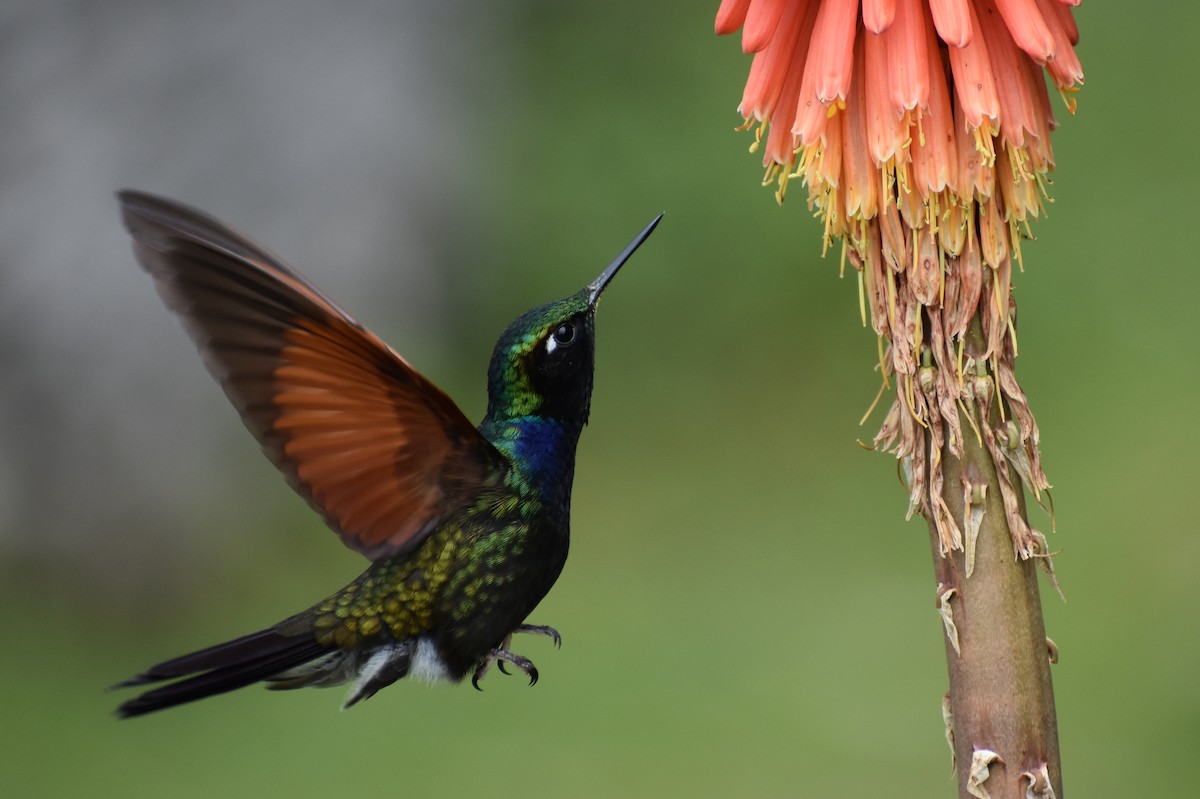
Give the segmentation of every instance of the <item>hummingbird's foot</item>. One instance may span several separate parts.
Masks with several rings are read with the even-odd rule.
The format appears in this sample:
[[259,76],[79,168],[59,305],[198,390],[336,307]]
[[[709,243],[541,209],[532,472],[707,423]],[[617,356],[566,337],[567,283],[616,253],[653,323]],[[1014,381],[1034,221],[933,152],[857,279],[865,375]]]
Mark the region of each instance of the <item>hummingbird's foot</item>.
[[506,675],[502,664],[506,663],[518,669],[527,675],[531,686],[538,681],[538,671],[530,660],[522,656],[514,654],[503,648],[495,648],[490,651],[480,663],[472,677],[472,685],[477,690],[483,690],[478,683],[490,669],[492,665],[497,664]]
[[[556,648],[561,648],[561,635],[553,627],[541,625],[534,625],[522,624],[515,629],[513,633],[506,637],[499,647],[502,650],[507,650],[510,646],[513,635],[517,633],[524,633],[549,637]],[[497,661],[497,667],[501,673],[508,675],[509,673],[504,665],[504,661]]]

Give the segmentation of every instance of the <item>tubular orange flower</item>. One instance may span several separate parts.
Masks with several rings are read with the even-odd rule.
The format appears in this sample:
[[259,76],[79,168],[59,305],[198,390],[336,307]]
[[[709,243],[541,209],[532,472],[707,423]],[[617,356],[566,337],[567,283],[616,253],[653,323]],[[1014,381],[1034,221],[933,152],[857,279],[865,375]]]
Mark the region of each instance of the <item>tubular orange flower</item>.
[[[1074,47],[1079,38],[1068,0],[861,0],[723,0],[715,18],[718,35],[742,30],[742,49],[755,55],[739,110],[746,128],[757,127],[753,150],[762,149],[765,179],[782,203],[791,180],[802,180],[810,206],[824,222],[826,247],[840,239],[844,256],[858,272],[863,311],[886,346],[880,348],[884,385],[897,376],[897,395],[874,444],[903,458],[911,477],[911,506],[936,522],[944,553],[963,546],[957,521],[930,505],[940,479],[914,456],[943,441],[960,455],[963,437],[957,407],[980,407],[983,419],[993,398],[999,405],[1006,431],[967,431],[988,444],[1001,476],[1016,552],[1024,558],[1045,550],[1041,537],[1016,512],[1020,477],[1039,495],[1048,485],[1040,465],[1037,427],[1013,375],[1015,305],[1009,293],[1013,262],[1021,266],[1020,239],[1044,209],[1053,159],[1049,136],[1055,125],[1044,73],[1049,75],[1071,113],[1083,74]],[[967,347],[968,327],[977,316],[983,345]]]

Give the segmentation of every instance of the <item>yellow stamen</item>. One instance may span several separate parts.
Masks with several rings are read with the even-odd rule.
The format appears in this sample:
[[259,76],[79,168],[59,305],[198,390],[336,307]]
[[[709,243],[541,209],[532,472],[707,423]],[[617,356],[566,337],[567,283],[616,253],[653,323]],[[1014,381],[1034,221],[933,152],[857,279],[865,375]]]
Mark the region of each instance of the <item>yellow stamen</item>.
[[[1002,391],[1000,391],[998,379],[994,379],[995,384],[993,392],[1001,422],[1002,423],[1007,421],[1003,402],[1001,398]],[[991,370],[993,375],[998,375],[998,353],[994,352],[991,357]]]
[[862,417],[859,422],[859,426],[863,425],[871,415],[882,397],[888,385],[885,372],[885,379],[881,384],[877,393],[874,399]]
[[858,296],[861,324],[865,328],[867,324],[865,292],[866,291],[865,280],[870,278],[864,278],[864,273],[868,270],[865,268],[858,270]]
[[939,274],[939,289],[938,293],[939,299],[939,305],[944,308],[945,306],[945,282],[946,266],[945,259],[946,255],[944,250],[938,246]]
[[906,404],[913,419],[923,428],[929,429],[929,425],[925,419],[917,412],[915,404],[915,381],[913,375],[904,375],[904,382]]
[[1054,183],[1047,172],[1037,171],[1034,176],[1041,199],[1048,203],[1053,203],[1054,201],[1047,188]]
[[958,378],[959,390],[963,389],[964,385],[963,364],[965,339],[961,338],[958,340],[956,374]]
[[[1022,237],[1018,229],[1015,221],[1009,222],[1011,247],[1013,257],[1017,263],[1020,273],[1024,271],[1022,254],[1020,241]],[[1026,228],[1028,231],[1028,222],[1026,222]]]
[[755,130],[755,140],[752,144],[749,149],[751,153],[757,152],[761,146],[762,140],[767,131],[768,123],[767,121],[763,121]]
[[1077,103],[1077,98],[1074,96],[1079,92],[1081,87],[1075,85],[1066,87],[1059,87],[1059,93],[1069,113],[1073,115],[1076,113]]
[[1008,147],[1010,166],[1014,182],[1018,183],[1032,179],[1032,173],[1029,167],[1030,159],[1028,151],[1024,148]]
[[979,127],[973,129],[975,148],[983,158],[982,165],[988,168],[993,168],[995,164],[994,136],[991,127],[991,122],[985,117]]
[[823,208],[823,213],[825,224],[822,251],[822,257],[824,257],[833,238],[838,232],[840,216],[837,211],[837,188],[829,187]]
[[890,381],[888,375],[888,371],[885,358],[886,358],[883,344],[884,336],[877,336],[877,353],[884,387],[890,387]]
[[766,187],[775,181],[775,173],[780,167],[777,163],[773,162],[766,167],[761,186]]
[[[976,424],[973,418],[973,414],[966,407],[961,397],[956,397],[956,401],[961,411],[963,417],[965,417],[976,436],[978,444],[983,447],[983,441],[980,429]],[[962,376],[960,371],[960,385]]]
[[889,326],[893,332],[897,329],[896,322],[896,294],[895,279],[893,269],[885,267],[885,271],[887,275],[888,281]]

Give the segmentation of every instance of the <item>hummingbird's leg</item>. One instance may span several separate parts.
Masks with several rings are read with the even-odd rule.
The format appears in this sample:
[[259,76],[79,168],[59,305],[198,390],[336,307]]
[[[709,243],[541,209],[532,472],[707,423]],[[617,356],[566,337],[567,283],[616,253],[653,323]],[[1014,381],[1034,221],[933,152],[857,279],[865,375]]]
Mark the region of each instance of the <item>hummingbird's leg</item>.
[[530,686],[536,684],[538,677],[538,671],[530,660],[522,656],[514,654],[502,648],[494,648],[481,661],[472,678],[472,685],[478,690],[482,690],[479,685],[479,681],[487,672],[493,663],[507,663],[515,667],[527,675],[530,679]]
[[[561,648],[561,636],[554,628],[549,626],[522,624],[516,628],[515,632],[546,636],[551,639],[556,648]],[[507,641],[504,647],[507,648]]]
[[[501,643],[498,648],[503,651],[507,651],[511,644],[512,634],[509,634]],[[497,659],[495,662],[498,669],[501,673],[507,676],[510,674],[506,668],[502,659]]]

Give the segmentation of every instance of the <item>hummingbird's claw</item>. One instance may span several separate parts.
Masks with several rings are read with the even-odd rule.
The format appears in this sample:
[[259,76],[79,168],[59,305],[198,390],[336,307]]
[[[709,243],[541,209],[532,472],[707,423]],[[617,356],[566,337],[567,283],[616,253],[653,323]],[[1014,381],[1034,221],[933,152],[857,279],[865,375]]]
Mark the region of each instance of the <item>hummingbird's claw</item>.
[[532,662],[527,658],[512,653],[503,648],[497,648],[491,650],[478,665],[472,677],[472,686],[477,690],[483,691],[478,682],[486,675],[494,663],[503,673],[509,674],[502,666],[506,663],[525,673],[530,678],[529,685],[534,685],[538,680],[538,671]]
[[507,662],[523,672],[529,677],[529,685],[532,686],[537,683],[539,676],[538,670],[530,660],[522,656],[506,653],[508,657]]
[[[516,628],[515,632],[539,635],[549,637],[552,641],[556,648],[561,648],[561,636],[554,627],[539,625],[534,625],[522,624]],[[505,645],[507,647],[507,638]]]

